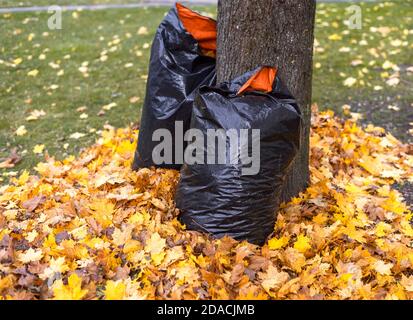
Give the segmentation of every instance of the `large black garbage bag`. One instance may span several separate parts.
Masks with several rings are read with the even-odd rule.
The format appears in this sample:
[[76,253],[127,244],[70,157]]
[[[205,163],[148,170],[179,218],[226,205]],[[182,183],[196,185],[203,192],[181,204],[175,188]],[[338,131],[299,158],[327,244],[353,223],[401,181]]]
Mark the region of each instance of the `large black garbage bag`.
[[[183,150],[186,146],[181,144],[182,140],[175,144],[175,125],[182,124],[184,133],[189,127],[193,103],[198,88],[202,85],[213,85],[215,80],[216,21],[200,15],[177,3],[169,12],[158,28],[152,45],[145,100],[142,113],[137,147],[133,164],[134,170],[144,167],[149,167],[153,166],[179,170],[183,163],[182,157],[175,158],[175,151]],[[155,147],[161,141],[153,141],[153,133],[159,129],[166,129],[172,134],[172,149],[173,159],[167,163],[155,163],[152,154]]]
[[[197,129],[187,138],[194,142],[200,139],[195,145],[198,149],[189,144],[176,195],[176,203],[181,212],[180,219],[189,229],[206,232],[218,238],[227,235],[239,240],[246,240],[252,243],[262,245],[273,230],[279,203],[281,189],[288,169],[299,148],[301,121],[300,111],[294,99],[276,75],[276,68],[264,67],[247,73],[230,82],[214,86],[202,86],[195,101],[191,124],[191,129]],[[213,143],[207,142],[208,129],[211,135],[219,129],[225,131],[223,142],[227,149],[214,153],[210,150],[218,149],[218,137]],[[234,134],[234,128],[238,135],[238,144],[231,142],[230,133]],[[256,159],[248,164],[245,149]],[[242,131],[248,132],[248,140],[242,138]],[[259,134],[254,136],[252,129],[259,129]],[[220,163],[217,154],[224,158]],[[254,169],[247,172],[248,167]],[[186,157],[189,155],[198,157]]]

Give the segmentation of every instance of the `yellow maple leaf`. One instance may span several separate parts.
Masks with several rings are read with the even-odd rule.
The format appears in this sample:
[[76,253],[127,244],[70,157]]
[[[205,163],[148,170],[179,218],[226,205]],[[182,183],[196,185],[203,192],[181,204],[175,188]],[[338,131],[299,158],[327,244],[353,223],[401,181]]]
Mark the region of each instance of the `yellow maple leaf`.
[[146,243],[145,250],[146,251],[152,253],[152,254],[161,252],[165,247],[166,241],[166,240],[160,237],[159,233],[155,232],[154,231],[151,236]]
[[87,294],[88,290],[81,288],[82,280],[74,272],[68,279],[68,284],[64,285],[62,280],[57,280],[53,286],[54,300],[80,300]]
[[105,290],[104,292],[106,301],[107,300],[122,300],[125,298],[126,292],[126,285],[120,281],[115,281],[110,280],[108,281],[107,281]]
[[22,58],[17,58],[13,60],[13,62],[16,66],[20,64],[23,60]]
[[43,256],[42,250],[40,249],[34,250],[36,249],[30,248],[27,251],[18,255],[18,260],[25,264],[31,262],[35,262],[41,260]]
[[343,228],[342,230],[343,234],[347,235],[348,237],[357,241],[361,243],[365,243],[366,241],[366,239],[364,237],[364,230],[360,230],[355,227],[354,224],[350,223],[348,226]]
[[21,174],[17,181],[18,184],[20,185],[24,185],[29,179],[30,175],[29,171],[25,170],[21,173]]
[[16,135],[18,136],[22,136],[26,134],[27,132],[27,131],[24,125],[20,126],[15,132]]
[[294,244],[294,248],[299,251],[299,252],[304,253],[308,250],[311,249],[310,240],[307,236],[303,235],[299,235],[297,238],[296,242]]
[[313,222],[319,225],[323,225],[328,219],[323,213],[319,213],[318,215],[314,216],[312,220],[313,220]]
[[301,272],[303,267],[306,263],[306,259],[303,253],[299,252],[298,250],[294,248],[289,247],[284,250],[283,255],[283,260],[287,266],[288,266],[297,272]]
[[92,211],[93,215],[97,222],[101,224],[103,228],[107,228],[108,227],[112,224],[113,214],[115,210],[115,206],[110,200],[104,199],[95,199],[89,206],[89,207]]
[[402,275],[402,278],[400,282],[403,287],[409,292],[413,292],[413,276],[409,276],[408,278],[404,275]]
[[43,151],[45,147],[45,145],[41,144],[42,145],[38,144],[36,145],[35,145],[33,149],[33,153],[37,154],[41,154]]
[[393,266],[393,264],[391,263],[387,263],[387,264],[383,261],[382,260],[378,260],[373,266],[375,271],[382,275],[390,275],[392,274],[391,269]]
[[409,221],[404,220],[400,222],[401,228],[401,229],[404,234],[410,237],[413,237],[413,229],[409,222]]
[[391,69],[395,67],[395,64],[391,62],[388,60],[387,60],[382,64],[382,68],[386,70],[389,69]]
[[148,30],[145,26],[141,26],[138,30],[137,34],[140,35],[146,35],[148,34]]
[[185,284],[191,284],[198,279],[199,276],[196,267],[195,263],[191,260],[186,260],[188,261],[180,261],[175,268],[171,270],[171,274],[173,274],[177,279],[176,283],[181,286]]
[[288,236],[282,236],[281,238],[277,239],[278,238],[273,238],[268,241],[268,246],[270,250],[275,250],[280,249],[288,244],[288,243],[290,239]]
[[357,81],[358,80],[353,77],[349,77],[347,78],[343,81],[343,85],[348,87],[352,87]]
[[342,39],[342,36],[338,34],[333,34],[329,36],[328,39],[333,41],[337,41]]
[[150,253],[151,254],[151,258],[154,262],[157,265],[161,263],[165,255],[163,251],[166,245],[166,240],[160,237],[160,235],[156,232],[151,235],[151,236],[149,240],[148,239],[145,247],[145,251]]
[[36,69],[30,71],[26,74],[29,76],[35,77],[38,75],[39,71]]
[[382,205],[382,208],[388,211],[393,212],[400,215],[404,213],[407,209],[406,204],[401,201],[399,196],[398,195],[397,191],[393,190],[391,190],[388,195],[389,196],[386,200]]
[[57,246],[54,234],[52,233],[50,233],[46,238],[43,243],[43,248],[50,249],[54,250]]
[[380,237],[384,237],[387,233],[388,232],[392,229],[390,225],[382,221],[376,225],[376,227],[375,232],[376,236]]
[[117,147],[116,152],[122,155],[125,154],[129,153],[133,153],[135,151],[136,147],[136,143],[128,140],[121,142]]
[[273,297],[275,297],[275,296],[272,291],[272,290],[276,290],[280,288],[282,285],[288,281],[290,277],[289,277],[288,273],[280,271],[278,271],[278,269],[272,265],[270,265],[266,273],[260,273],[260,279],[262,280],[261,285],[267,293]]
[[14,278],[14,276],[10,274],[10,275],[5,276],[4,278],[0,277],[0,293],[5,289],[7,289],[13,286]]
[[367,155],[364,155],[363,157],[359,159],[359,165],[364,168],[364,169],[370,173],[375,176],[380,176],[381,172],[382,172],[383,168],[381,160]]
[[127,240],[131,238],[131,235],[132,229],[130,226],[129,228],[125,228],[125,230],[120,230],[119,228],[115,228],[115,229],[112,235],[113,241],[113,242],[116,246],[120,246],[125,244]]
[[38,276],[43,280],[47,280],[47,279],[52,277],[57,273],[63,274],[64,273],[70,270],[69,266],[67,265],[65,261],[65,257],[58,257],[57,259],[53,258],[49,261],[49,266]]

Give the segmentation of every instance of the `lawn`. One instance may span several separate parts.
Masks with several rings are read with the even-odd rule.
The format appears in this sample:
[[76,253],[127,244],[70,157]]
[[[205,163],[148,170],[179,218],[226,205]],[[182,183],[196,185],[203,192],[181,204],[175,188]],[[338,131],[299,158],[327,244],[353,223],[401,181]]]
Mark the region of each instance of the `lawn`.
[[[150,45],[154,31],[168,8],[150,8],[146,9],[117,9],[97,11],[63,12],[63,30],[49,30],[47,24],[49,13],[20,13],[0,15],[2,30],[0,45],[0,150],[0,162],[14,153],[21,159],[14,167],[1,169],[2,179],[6,180],[25,168],[31,168],[47,154],[61,158],[76,154],[97,139],[99,131],[106,125],[124,127],[138,122],[144,96]],[[413,69],[413,10],[412,1],[362,4],[363,24],[361,30],[351,30],[342,22],[350,16],[345,10],[348,4],[319,4],[317,11],[313,90],[313,100],[323,109],[331,109],[342,113],[342,105],[351,105],[351,112],[363,113],[366,122],[372,121],[389,129],[397,136],[405,141],[411,141],[409,122],[413,122]],[[215,7],[198,7],[204,13],[215,14]],[[10,5],[11,1],[3,0],[1,6]],[[42,4],[42,0],[24,3]]]
[[[54,31],[47,28],[48,13],[1,15],[0,66],[0,173],[3,180],[0,184],[0,299],[243,299],[413,299],[412,211],[408,207],[413,201],[393,188],[395,183],[409,187],[413,181],[413,145],[404,144],[375,127],[362,128],[354,122],[360,116],[363,126],[370,122],[383,125],[404,141],[411,141],[413,64],[412,53],[412,2],[363,4],[363,25],[361,30],[350,30],[344,25],[346,4],[322,4],[318,6],[315,48],[313,101],[323,109],[333,109],[343,117],[352,117],[344,121],[329,111],[319,112],[313,109],[310,160],[311,182],[308,188],[288,203],[282,204],[278,212],[273,232],[262,247],[224,237],[216,240],[204,233],[190,232],[177,220],[179,213],[174,200],[179,174],[175,170],[154,169],[130,170],[136,144],[134,124],[139,122],[143,99],[151,39],[167,8],[65,12],[63,18],[63,30]],[[197,8],[205,13],[214,14],[214,7]],[[49,154],[63,160],[45,159]],[[28,172],[39,160],[33,174]]]
[[46,6],[54,4],[61,5],[75,5],[96,4],[115,4],[136,3],[143,2],[143,0],[17,0],[19,1],[13,0],[0,0],[0,7],[14,7],[37,6]]

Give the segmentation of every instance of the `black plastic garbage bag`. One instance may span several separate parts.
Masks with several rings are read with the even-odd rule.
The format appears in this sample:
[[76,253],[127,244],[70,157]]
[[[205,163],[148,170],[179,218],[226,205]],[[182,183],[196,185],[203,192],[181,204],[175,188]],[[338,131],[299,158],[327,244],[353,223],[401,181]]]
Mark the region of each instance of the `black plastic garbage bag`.
[[[181,212],[180,219],[189,229],[206,232],[218,238],[227,235],[239,240],[244,240],[261,245],[272,232],[275,224],[281,190],[287,171],[299,148],[301,121],[300,111],[294,99],[276,75],[276,68],[264,67],[247,73],[230,82],[214,86],[202,86],[195,101],[191,124],[192,134],[187,137],[195,145],[189,144],[185,156],[185,164],[181,170],[181,176],[176,195],[176,203]],[[227,147],[219,149],[220,141]]]
[[[152,45],[145,100],[143,108],[137,147],[133,164],[134,170],[144,167],[149,167],[153,166],[179,170],[183,163],[182,156],[175,157],[175,153],[185,149],[185,145],[181,145],[182,139],[175,144],[175,125],[182,125],[184,133],[189,127],[194,98],[200,85],[213,85],[215,81],[216,21],[200,15],[177,3],[169,12],[158,28]],[[153,141],[153,133],[159,129],[167,129],[171,134],[173,160],[166,163],[155,163],[152,154],[155,147],[161,141]]]

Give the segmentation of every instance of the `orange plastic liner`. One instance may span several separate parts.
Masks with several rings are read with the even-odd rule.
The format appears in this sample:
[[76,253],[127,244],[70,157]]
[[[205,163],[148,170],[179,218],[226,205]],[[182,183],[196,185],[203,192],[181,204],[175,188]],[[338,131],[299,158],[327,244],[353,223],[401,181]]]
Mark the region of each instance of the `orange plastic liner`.
[[201,15],[187,8],[179,3],[176,3],[176,7],[178,12],[179,17],[184,27],[198,42],[201,49],[203,49],[204,53],[210,56],[216,56],[216,47],[217,33],[216,22],[212,19]]
[[263,67],[246,82],[240,89],[237,94],[241,94],[247,91],[261,91],[267,93],[272,91],[274,81],[277,73],[277,69],[273,67]]

